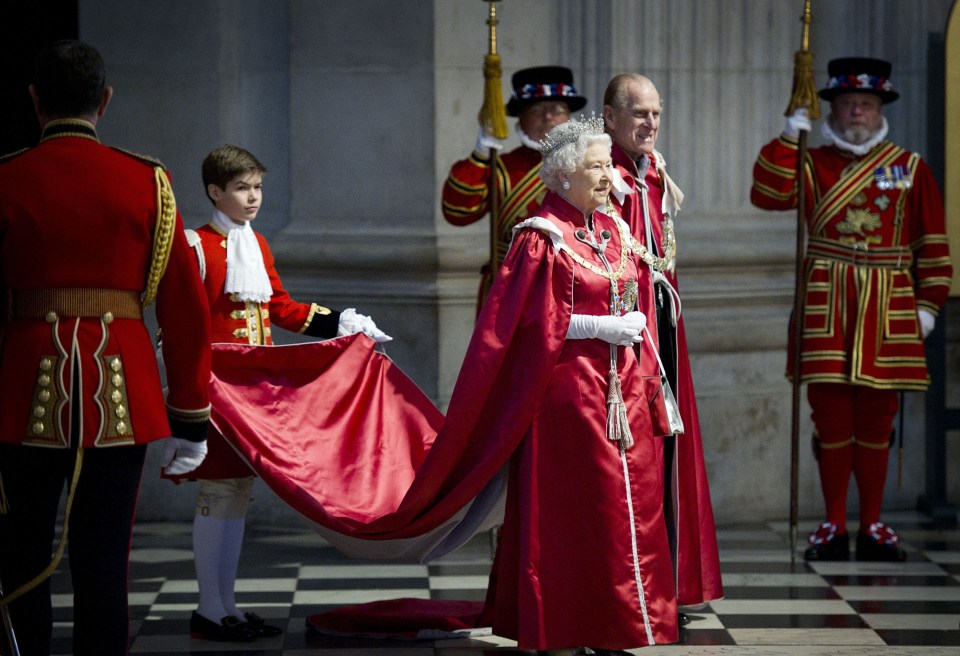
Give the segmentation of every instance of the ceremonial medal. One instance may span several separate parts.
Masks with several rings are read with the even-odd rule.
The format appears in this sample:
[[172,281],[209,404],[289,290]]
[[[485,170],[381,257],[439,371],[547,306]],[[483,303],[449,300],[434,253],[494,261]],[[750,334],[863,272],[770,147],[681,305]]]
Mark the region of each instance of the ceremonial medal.
[[875,171],[875,176],[876,186],[880,189],[886,190],[891,189],[907,189],[912,187],[912,178],[903,165],[894,165],[877,168]]

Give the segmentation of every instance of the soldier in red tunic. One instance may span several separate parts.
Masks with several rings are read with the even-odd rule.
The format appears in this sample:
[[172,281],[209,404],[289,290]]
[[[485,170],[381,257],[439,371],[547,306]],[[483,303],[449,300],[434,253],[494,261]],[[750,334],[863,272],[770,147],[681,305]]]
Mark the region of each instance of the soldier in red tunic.
[[[847,560],[850,551],[846,523],[846,499],[851,472],[856,480],[861,504],[855,554],[858,560],[903,561],[906,556],[893,529],[879,520],[894,418],[898,410],[898,390],[925,390],[929,383],[923,342],[947,298],[951,271],[941,195],[930,169],[920,156],[886,140],[888,128],[881,106],[898,99],[890,81],[891,64],[879,59],[843,58],[828,63],[829,82],[819,96],[830,102],[831,112],[821,129],[825,145],[809,150],[804,162],[808,244],[803,266],[804,288],[800,345],[789,343],[790,350],[801,348],[800,373],[792,370],[793,357],[788,358],[788,376],[799,375],[806,384],[816,432],[814,438],[827,519],[810,535],[806,560]],[[785,132],[762,148],[755,166],[751,202],[767,210],[786,210],[797,207],[797,138],[800,130],[810,130],[810,120],[802,109],[788,118]]]
[[[138,488],[148,443],[165,437],[167,470],[185,473],[203,459],[209,414],[210,338],[209,310],[165,170],[157,161],[101,145],[95,127],[112,97],[99,52],[82,42],[64,40],[39,54],[30,91],[42,129],[40,144],[0,160],[0,286],[4,295],[0,324],[0,570],[21,653],[35,655],[51,653],[52,614],[48,571],[59,501],[65,484],[70,487],[63,536],[69,535],[69,560],[74,596],[72,653],[116,656],[128,651],[127,561]],[[166,336],[164,351],[169,391],[165,401],[153,343],[143,319],[143,307],[156,300],[156,317]]]
[[[664,510],[677,584],[678,605],[694,607],[723,596],[718,548],[684,325],[677,292],[675,219],[684,195],[667,173],[664,158],[655,148],[662,110],[660,94],[650,79],[639,74],[621,74],[610,80],[604,95],[604,117],[607,131],[613,139],[612,155],[616,174],[608,211],[622,215],[635,239],[647,249],[644,259],[654,282],[654,305],[656,309],[658,349],[664,372],[675,395],[683,425],[682,433],[665,435],[662,440],[664,451]],[[688,619],[681,613],[681,624]]]
[[[513,93],[506,106],[507,115],[519,117],[516,129],[522,145],[496,159],[498,204],[497,249],[494,261],[484,266],[478,297],[478,313],[497,268],[502,262],[511,239],[513,226],[535,213],[547,191],[539,177],[541,162],[539,143],[553,127],[569,120],[570,114],[582,108],[588,100],[578,95],[570,69],[557,66],[545,66],[519,70],[512,77]],[[454,164],[444,185],[442,195],[442,209],[445,219],[453,225],[466,226],[479,220],[490,211],[490,149],[502,150],[502,142],[486,134],[481,126],[475,148],[469,157]]]
[[[242,148],[226,145],[213,150],[205,159],[201,168],[205,189],[215,208],[211,221],[199,229],[187,231],[187,240],[195,251],[210,308],[212,341],[272,346],[272,325],[317,338],[329,338],[363,332],[379,343],[391,340],[370,318],[349,308],[339,312],[314,303],[295,302],[282,286],[267,240],[250,227],[261,207],[264,167],[252,154]],[[200,480],[194,527],[194,556],[199,588],[199,606],[190,619],[192,637],[223,641],[244,641],[281,634],[281,629],[268,624],[254,612],[242,612],[237,608],[234,589],[253,480],[251,468],[213,427],[208,438],[209,454],[204,464],[184,478]]]

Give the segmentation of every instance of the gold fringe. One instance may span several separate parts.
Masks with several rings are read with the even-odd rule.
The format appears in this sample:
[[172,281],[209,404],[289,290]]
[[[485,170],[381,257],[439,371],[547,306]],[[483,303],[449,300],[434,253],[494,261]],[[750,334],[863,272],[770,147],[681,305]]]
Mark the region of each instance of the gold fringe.
[[69,523],[72,507],[81,469],[84,449],[80,445],[77,450],[76,461],[65,507],[65,514],[63,522],[63,528],[56,552],[50,564],[39,574],[34,578],[0,599],[0,607],[7,606],[16,599],[33,589],[52,575],[58,567],[67,544]]
[[168,264],[176,222],[176,203],[170,183],[163,168],[157,165],[154,169],[157,192],[157,217],[151,261],[143,303],[144,307],[150,305],[155,299],[160,281],[164,274]]
[[503,99],[501,83],[501,60],[499,54],[486,54],[484,61],[484,97],[480,115],[480,119],[485,132],[496,139],[505,139],[509,136]]
[[607,437],[612,441],[618,442],[620,450],[625,450],[631,447],[634,443],[627,416],[625,403],[622,396],[621,384],[616,369],[612,367],[608,375],[608,391],[607,404],[608,408],[607,423]]
[[820,102],[814,76],[813,62],[814,56],[812,52],[806,51],[796,51],[795,56],[795,62],[793,88],[790,103],[785,113],[786,116],[792,116],[797,109],[803,108],[807,109],[808,115],[811,120],[816,120],[821,117]]

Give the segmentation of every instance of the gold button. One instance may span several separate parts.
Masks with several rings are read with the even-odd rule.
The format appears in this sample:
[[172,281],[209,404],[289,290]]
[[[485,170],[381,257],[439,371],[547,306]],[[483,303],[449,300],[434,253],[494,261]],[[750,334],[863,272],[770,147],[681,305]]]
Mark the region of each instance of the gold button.
[[36,405],[33,409],[33,413],[34,417],[39,418],[44,417],[46,413],[46,409],[41,405]]
[[49,390],[41,390],[38,394],[38,399],[42,402],[46,402],[50,400],[51,394]]
[[48,311],[45,316],[45,320],[49,323],[53,323],[56,322],[58,318],[57,313],[53,311]]
[[102,319],[105,324],[109,324],[113,322],[114,318],[114,315],[109,311],[105,313],[104,313],[102,317]]
[[122,401],[123,397],[122,393],[118,390],[115,389],[111,394],[111,400],[115,403],[119,403]]
[[122,386],[124,381],[123,377],[119,374],[116,374],[111,377],[111,383],[114,387],[118,387]]
[[114,411],[116,416],[121,419],[125,417],[127,413],[125,407],[122,405],[118,405]]
[[43,434],[45,426],[43,422],[37,420],[32,426],[32,430],[34,434]]
[[116,424],[116,431],[119,435],[123,435],[127,433],[127,423],[121,421]]
[[51,386],[51,380],[50,376],[46,375],[40,375],[37,380],[38,384],[43,387]]
[[120,372],[122,368],[121,362],[118,357],[111,360],[110,365],[111,370],[115,372]]
[[44,371],[50,371],[53,366],[53,359],[49,357],[43,357],[40,362],[40,368]]

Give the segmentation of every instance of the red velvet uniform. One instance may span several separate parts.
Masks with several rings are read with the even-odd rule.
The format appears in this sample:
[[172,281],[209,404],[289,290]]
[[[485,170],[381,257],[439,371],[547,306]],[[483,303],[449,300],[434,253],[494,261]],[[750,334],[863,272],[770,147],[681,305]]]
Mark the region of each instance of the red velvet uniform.
[[[522,146],[497,158],[498,225],[496,262],[485,266],[478,296],[478,313],[490,286],[491,272],[496,270],[504,258],[511,239],[513,226],[535,213],[547,191],[539,177],[541,158],[540,152],[526,146]],[[472,153],[469,157],[454,164],[444,185],[442,195],[442,209],[445,219],[453,225],[466,226],[479,220],[490,211],[489,187],[490,177],[490,161]]]
[[[194,244],[203,274],[203,283],[210,306],[212,342],[238,343],[256,345],[273,345],[272,326],[276,325],[291,331],[326,338],[336,336],[340,313],[314,303],[303,303],[293,300],[283,286],[275,267],[275,262],[266,239],[257,232],[256,236],[273,292],[268,303],[246,302],[224,292],[227,271],[226,234],[210,223],[194,231],[200,242]],[[172,478],[205,479],[239,478],[252,475],[251,469],[224,440],[216,430],[212,428],[208,437],[208,456],[200,467],[184,476]]]
[[[936,316],[947,299],[951,271],[941,195],[928,167],[919,156],[884,140],[865,155],[859,157],[831,145],[808,150],[804,166],[808,243],[803,268],[805,288],[801,336],[801,382],[811,383],[807,390],[819,439],[819,464],[828,520],[845,532],[847,486],[851,469],[856,474],[861,500],[861,533],[879,519],[892,423],[898,407],[895,390],[926,390],[929,380],[917,312],[921,307]],[[755,166],[751,202],[766,210],[786,210],[797,207],[796,163],[798,142],[782,135],[762,148]],[[793,332],[791,328],[787,374],[793,377]]]
[[[0,273],[9,313],[1,324],[0,380],[5,391],[0,397],[0,441],[63,448],[75,443],[90,447],[150,442],[171,435],[152,339],[141,317],[140,299],[147,285],[147,273],[154,255],[158,221],[156,164],[100,144],[91,125],[82,121],[61,121],[48,125],[40,145],[0,163]],[[205,424],[208,415],[209,331],[207,303],[197,279],[197,265],[185,239],[179,214],[173,216],[164,250],[170,249],[166,267],[156,289],[156,317],[166,337],[164,354],[169,390],[166,403],[175,418]],[[79,435],[69,433],[72,406],[80,405]],[[72,394],[71,376],[78,376],[80,394]]]
[[[806,164],[808,247],[804,265],[806,288],[802,337],[801,381],[806,382],[837,382],[887,389],[925,390],[929,383],[922,337],[918,326],[917,309],[924,308],[936,316],[947,299],[951,271],[941,195],[928,165],[917,155],[884,141],[864,157],[855,157],[833,146],[809,149]],[[786,210],[797,207],[796,180],[797,142],[782,136],[763,147],[755,167],[751,202],[767,210]],[[909,175],[910,187],[884,188],[883,168]],[[793,360],[788,358],[788,376]]]
[[[49,654],[53,618],[49,580],[41,574],[50,563],[58,508],[65,486],[75,482],[64,535],[69,531],[69,563],[74,595],[73,654],[127,654],[129,639],[126,577],[130,536],[147,443],[167,436],[201,440],[206,434],[209,412],[210,347],[209,310],[165,170],[157,162],[100,145],[93,125],[77,118],[46,122],[40,145],[0,161],[0,284],[4,297],[0,318],[0,481],[5,508],[0,515],[0,575],[8,595],[40,576],[39,585],[10,603],[21,654]],[[144,323],[142,307],[155,297],[157,321],[166,334],[164,350],[169,391],[164,401],[153,341]]]

